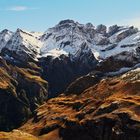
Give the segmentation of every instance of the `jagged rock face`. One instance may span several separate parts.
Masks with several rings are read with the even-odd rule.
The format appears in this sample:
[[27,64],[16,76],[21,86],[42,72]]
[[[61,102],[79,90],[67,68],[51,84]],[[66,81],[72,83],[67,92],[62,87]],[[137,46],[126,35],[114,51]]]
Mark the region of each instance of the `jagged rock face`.
[[96,31],[99,33],[106,35],[107,31],[107,27],[104,25],[101,24],[97,26]]
[[[103,25],[99,25],[96,30],[92,24],[83,25],[70,20],[66,20],[61,22],[53,28],[51,28],[42,36],[41,40],[45,42],[41,49],[41,53],[44,58],[40,60],[44,60],[41,65],[45,66],[43,75],[46,75],[45,79],[49,80],[50,86],[50,90],[52,93],[52,95],[57,95],[65,90],[67,86],[77,78],[94,70],[97,70],[105,72],[109,72],[116,71],[123,67],[132,67],[138,63],[139,63],[138,56],[139,52],[137,51],[139,47],[139,40],[138,42],[139,33],[136,28],[130,27],[124,27],[116,26],[110,27],[109,33],[106,31],[106,27]],[[46,61],[46,57],[49,57],[49,55],[53,58],[48,60],[51,62]],[[66,57],[60,58],[61,55],[65,55]],[[118,42],[118,37],[120,39]],[[67,58],[67,64],[66,62],[66,58]],[[52,69],[56,68],[57,70]],[[67,79],[67,81],[65,80],[63,79]],[[58,63],[52,63],[57,62]]]
[[[90,57],[89,55],[79,51],[80,58],[73,61],[70,58],[63,55],[61,57],[54,59],[52,57],[44,58],[39,62],[41,62],[40,64],[43,70],[42,72],[42,76],[49,82],[49,93],[50,91],[49,97],[55,97],[61,93],[66,89],[69,84],[79,77],[88,73],[96,67],[97,62],[93,55],[91,53]],[[86,58],[88,59],[85,59]]]
[[[106,26],[101,24],[96,28],[90,23],[85,24],[81,24],[72,20],[65,20],[63,21],[62,21],[54,27],[49,29],[43,34],[44,33],[41,34],[33,32],[24,31],[20,29],[19,29],[14,33],[13,34],[9,31],[5,31],[1,32],[1,37],[6,36],[6,41],[5,46],[2,47],[2,55],[8,59],[13,59],[17,60],[19,55],[19,60],[22,61],[29,61],[34,60],[36,61],[41,58],[51,56],[55,59],[62,55],[69,56],[71,59],[76,58],[81,56],[77,55],[77,54],[82,48],[82,51],[88,53],[92,52],[96,59],[100,61],[112,56],[120,54],[122,52],[126,51],[128,52],[136,49],[138,45],[139,41],[139,33],[138,29],[133,27],[134,26],[128,27],[119,26],[115,25],[110,27],[108,32]],[[83,44],[86,44],[86,47],[83,47]],[[113,46],[115,47],[110,47]],[[124,48],[125,45],[125,50]]]
[[97,65],[97,61],[94,57],[92,53],[89,55],[90,54],[85,54],[82,50],[78,52],[81,57],[79,58],[77,58],[73,61],[68,57],[64,55],[62,55],[58,58],[53,59],[52,57],[42,58],[40,61],[40,65],[42,68],[42,77],[48,81],[49,85],[49,93],[50,91],[49,97],[55,97],[61,93],[66,89],[69,84],[79,77],[88,73],[93,70],[96,66]]
[[36,58],[39,54],[38,50],[39,50],[41,43],[38,39],[39,39],[39,37],[33,33],[28,32],[26,31],[22,31],[21,29],[17,29],[17,30],[12,36],[5,46],[2,50],[1,53],[4,58],[10,60],[8,59],[12,59],[17,60],[22,62],[20,63],[25,62],[32,61],[36,60]]
[[4,46],[5,48],[6,43],[9,41],[12,36],[13,33],[10,31],[6,29],[0,32],[0,52]]
[[[114,26],[109,27],[109,31],[107,31],[107,27],[104,25],[99,25],[96,29],[93,25],[89,23],[85,25],[81,24],[78,23],[71,20],[67,20],[61,22],[54,27],[47,30],[41,38],[41,39],[44,43],[43,42],[43,47],[40,49],[41,55],[45,57],[48,56],[53,56],[54,58],[58,57],[62,54],[67,55],[72,58],[77,58],[81,57],[77,54],[81,48],[82,48],[83,52],[89,53],[92,52],[95,57],[98,61],[103,60],[104,60],[109,57],[117,55],[125,51],[128,52],[134,52],[131,50],[135,50],[138,46],[139,40],[139,32],[137,28],[131,27],[126,27],[114,25]],[[87,48],[83,48],[82,47],[84,43],[85,45],[86,43]],[[124,48],[125,45],[125,50]]]
[[138,43],[138,48],[133,52],[123,52],[113,57],[110,57],[100,63],[96,66],[96,70],[98,71],[102,71],[103,73],[114,72],[121,71],[121,69],[130,69],[138,65],[139,65],[140,61],[139,50],[139,45]]
[[[50,52],[55,51],[53,52],[58,51],[61,55],[61,52],[65,53],[65,55],[71,54],[71,57],[77,57],[77,52],[81,49],[81,45],[88,42],[88,39],[90,42],[93,37],[94,39],[95,32],[96,32],[93,25],[92,24],[88,24],[84,25],[78,23],[70,20],[65,20],[67,21],[61,21],[59,24],[52,28],[48,29],[44,35],[43,35],[41,39],[44,43],[42,48],[41,49],[41,53],[43,56],[48,55],[49,55]],[[57,56],[53,55],[55,53],[52,53],[52,56],[56,57]]]
[[118,25],[114,25],[109,27],[109,31],[108,32],[109,36],[113,36],[112,35],[119,31],[119,26]]
[[139,139],[140,135],[139,128],[139,120],[140,122],[139,113],[139,96],[140,92],[139,73],[140,69],[137,69],[122,75],[115,78],[107,78],[95,84],[94,81],[92,86],[79,94],[62,95],[56,98],[50,100],[45,104],[40,107],[36,112],[35,118],[24,125],[20,130],[28,132],[35,135],[44,135],[55,130],[59,130],[58,138],[60,137],[64,140],[71,140],[69,139],[76,140],[94,140],[92,139],[101,140],[109,140],[116,139],[114,140],[135,139]]
[[131,28],[130,26],[129,30],[126,30],[126,31],[122,33],[117,36],[117,40],[118,42],[127,37],[128,36],[129,36],[138,32],[138,29],[137,29],[132,26]]
[[45,81],[40,77],[38,72],[28,68],[24,68],[14,67],[12,65],[8,64],[1,57],[0,64],[1,64],[0,69],[0,109],[1,107],[0,114],[0,130],[3,130],[8,131],[14,128],[19,127],[22,123],[27,121],[31,116],[34,110],[47,99],[48,94],[47,90],[48,86],[46,81]]
[[[70,82],[73,82],[71,81],[75,79],[73,78],[77,76],[74,72],[75,68],[73,63],[71,62],[69,58],[64,56],[64,59],[62,55],[60,58],[60,59],[56,58],[57,59],[53,59],[51,56],[50,58],[48,57],[41,60],[42,70],[43,68],[42,75],[44,78],[45,80],[46,78],[49,83],[49,97],[54,97],[61,93],[65,88],[66,90],[66,88]],[[61,57],[63,58],[61,61]]]

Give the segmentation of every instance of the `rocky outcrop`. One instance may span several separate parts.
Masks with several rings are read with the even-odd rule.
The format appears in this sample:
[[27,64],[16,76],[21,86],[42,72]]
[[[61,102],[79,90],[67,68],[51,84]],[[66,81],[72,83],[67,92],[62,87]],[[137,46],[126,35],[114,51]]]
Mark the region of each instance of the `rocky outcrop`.
[[138,47],[135,52],[127,52],[125,51],[113,57],[109,57],[105,60],[101,62],[97,65],[95,69],[98,71],[100,71],[104,73],[112,72],[116,72],[124,68],[124,69],[127,68],[125,69],[129,68],[127,69],[131,68],[130,69],[139,64],[140,62],[139,47]]
[[107,27],[105,25],[101,24],[99,25],[98,25],[96,29],[97,33],[100,33],[105,35],[107,31]]
[[117,36],[117,40],[118,42],[129,36],[138,32],[138,29],[133,27],[134,26],[130,27],[129,28],[129,29],[121,33]]
[[120,27],[117,25],[112,25],[114,26],[110,26],[108,30],[110,30],[108,32],[109,36],[111,36],[116,33],[118,32]]
[[101,46],[110,44],[110,42],[108,38],[106,37],[101,37],[103,38],[99,38],[101,39],[97,41],[97,45],[101,45]]
[[0,32],[0,51],[4,48],[2,47],[6,47],[5,46],[12,36],[13,32],[10,31],[6,29]]

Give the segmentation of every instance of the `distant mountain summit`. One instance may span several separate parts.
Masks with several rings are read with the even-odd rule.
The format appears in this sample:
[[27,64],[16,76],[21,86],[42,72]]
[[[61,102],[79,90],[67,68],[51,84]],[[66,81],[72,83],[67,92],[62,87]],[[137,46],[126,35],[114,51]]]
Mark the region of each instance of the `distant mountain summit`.
[[[96,27],[90,23],[85,24],[81,24],[72,20],[65,20],[60,22],[54,27],[50,28],[45,32],[41,34],[34,32],[22,31],[24,30],[19,29],[14,33],[10,32],[12,31],[5,30],[0,33],[0,37],[2,41],[0,41],[0,48],[3,49],[7,49],[16,52],[22,51],[23,55],[27,55],[26,56],[25,58],[29,57],[30,58],[36,60],[42,57],[44,57],[51,56],[55,58],[60,56],[62,55],[69,56],[72,58],[71,59],[80,57],[80,53],[82,52],[86,53],[90,53],[92,52],[97,61],[98,60],[103,60],[111,56],[114,56],[119,54],[123,52],[130,52],[134,51],[138,47],[140,38],[140,33],[137,28],[132,27],[134,26],[128,27],[114,25],[108,28],[104,25],[99,25]],[[21,55],[20,52],[19,55]]]

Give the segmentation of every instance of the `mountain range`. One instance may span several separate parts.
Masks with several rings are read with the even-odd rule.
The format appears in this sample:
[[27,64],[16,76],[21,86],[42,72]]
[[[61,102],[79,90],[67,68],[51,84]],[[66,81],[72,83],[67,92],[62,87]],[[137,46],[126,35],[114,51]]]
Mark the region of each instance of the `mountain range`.
[[108,27],[102,24],[95,27],[92,23],[82,24],[69,19],[61,21],[55,26],[43,32],[34,32],[18,29],[14,32],[5,29],[0,32],[0,118],[0,131],[7,131],[5,132],[0,132],[0,139],[6,137],[10,140],[23,139],[56,140],[109,140],[140,139],[140,134],[139,130],[140,124],[139,104],[140,99],[139,95],[140,79],[139,73],[140,61],[140,30],[132,26],[121,26],[115,25]]

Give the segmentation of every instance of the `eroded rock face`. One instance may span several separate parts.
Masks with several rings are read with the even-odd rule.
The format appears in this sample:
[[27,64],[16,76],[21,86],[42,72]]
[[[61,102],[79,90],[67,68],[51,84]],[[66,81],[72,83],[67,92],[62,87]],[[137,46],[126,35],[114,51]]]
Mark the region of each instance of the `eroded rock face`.
[[109,27],[109,31],[108,32],[109,36],[111,36],[117,32],[118,32],[119,28],[119,26],[118,25],[114,25]]
[[[140,51],[139,47],[138,47],[135,52],[125,52],[125,51],[113,57],[109,57],[105,60],[101,62],[97,65],[95,69],[98,71],[100,71],[104,73],[113,72],[122,71],[120,70],[124,68],[128,69],[127,68],[129,69],[130,67],[130,69],[134,67],[138,64],[140,63],[140,58],[139,51]],[[126,46],[121,46],[124,47]],[[137,56],[136,54],[137,52]]]
[[[49,90],[51,94],[50,93],[49,97],[55,97],[61,93],[65,91],[69,84],[79,77],[88,73],[96,67],[97,61],[91,52],[89,53],[85,53],[82,48],[77,54],[78,57],[73,60],[70,59],[70,58],[63,55],[59,58],[54,59],[51,57],[44,58],[40,60],[40,64],[43,70],[42,72],[42,76],[49,82]],[[84,45],[83,43],[83,47],[86,47],[85,43]]]
[[48,86],[47,82],[42,79],[37,71],[27,68],[25,68],[15,67],[10,64],[7,64],[6,61],[1,58],[0,61],[1,64],[0,69],[0,109],[1,107],[0,114],[0,130],[3,130],[8,131],[12,129],[20,126],[23,122],[27,121],[31,116],[34,110],[47,99],[48,93],[47,88],[48,90]]
[[98,41],[97,45],[108,45],[110,42],[108,38],[107,37],[103,37]]
[[107,27],[105,25],[101,24],[97,26],[96,30],[97,32],[105,35],[107,30]]
[[109,140],[116,139],[114,140],[135,139],[139,139],[140,135],[139,128],[140,123],[139,114],[139,100],[140,100],[139,96],[140,92],[139,73],[140,69],[137,69],[122,75],[115,78],[107,78],[97,83],[96,85],[93,81],[93,86],[87,89],[83,92],[76,94],[64,95],[64,94],[54,99],[50,99],[47,103],[43,105],[37,110],[34,118],[27,123],[22,127],[20,129],[35,135],[43,135],[47,133],[52,132],[55,130],[59,130],[59,137],[62,137],[63,140],[94,140],[92,139],[101,140]]
[[127,37],[128,36],[129,36],[138,32],[138,29],[133,27],[134,26],[130,27],[129,28],[129,29],[124,32],[123,32],[117,36],[117,40],[118,42]]
[[10,31],[6,29],[0,32],[0,52],[4,46],[5,47],[6,44],[10,39],[13,33]]

